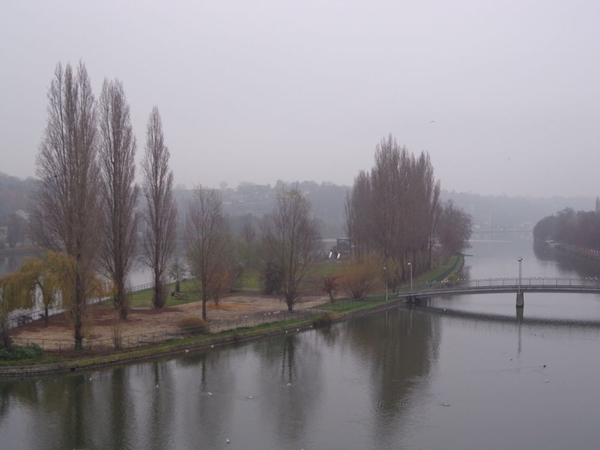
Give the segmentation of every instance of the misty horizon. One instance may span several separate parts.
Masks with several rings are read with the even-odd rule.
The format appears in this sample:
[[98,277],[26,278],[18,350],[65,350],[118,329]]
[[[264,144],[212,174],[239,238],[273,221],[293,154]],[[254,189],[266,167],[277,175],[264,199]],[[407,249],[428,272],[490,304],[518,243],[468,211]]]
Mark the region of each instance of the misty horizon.
[[594,20],[600,11],[600,4],[585,1],[578,4],[510,2],[483,4],[469,2],[405,4],[355,2],[257,3],[181,3],[171,9],[157,2],[87,4],[61,2],[3,3],[0,18],[4,46],[0,51],[6,69],[0,73],[3,92],[0,115],[4,172],[20,177],[35,176],[35,160],[47,116],[47,91],[57,64],[85,62],[97,99],[104,78],[122,80],[131,110],[133,130],[137,138],[138,183],[148,117],[153,106],[159,106],[176,185],[218,187],[222,181],[233,187],[242,182],[274,185],[277,180],[311,180],[351,186],[358,171],[372,168],[375,146],[390,133],[412,153],[428,152],[443,190],[524,197],[597,196],[596,167],[600,164],[598,110],[600,64],[594,56],[600,36]]

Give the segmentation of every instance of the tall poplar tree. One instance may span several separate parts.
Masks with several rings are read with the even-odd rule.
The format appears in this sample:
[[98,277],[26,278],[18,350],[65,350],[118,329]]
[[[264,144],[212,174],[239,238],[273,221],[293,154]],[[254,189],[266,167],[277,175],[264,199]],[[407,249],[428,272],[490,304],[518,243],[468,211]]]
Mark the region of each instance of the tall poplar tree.
[[170,154],[164,143],[164,137],[161,118],[157,107],[154,107],[148,121],[145,154],[142,164],[144,183],[143,190],[147,203],[147,207],[144,214],[145,231],[143,245],[143,259],[148,267],[152,270],[154,283],[153,304],[155,308],[162,308],[166,302],[165,281],[165,273],[174,250],[176,230],[176,207],[173,195],[173,174],[168,165]]
[[126,281],[132,265],[135,251],[138,216],[135,209],[139,190],[135,183],[135,164],[136,140],[133,134],[130,117],[130,108],[127,102],[122,83],[118,80],[110,81],[105,79],[99,101],[99,152],[102,177],[102,222],[105,238],[101,254],[101,260],[104,270],[113,282],[114,290],[114,306],[119,310],[120,320],[127,319],[128,305],[126,287]]
[[97,160],[97,128],[96,105],[89,77],[84,64],[80,63],[75,74],[70,65],[63,70],[62,65],[58,64],[48,92],[48,114],[47,123],[36,160],[37,172],[40,181],[32,207],[32,231],[38,243],[45,249],[65,252],[73,258],[73,269],[71,278],[72,288],[67,291],[70,298],[64,299],[69,307],[74,326],[75,348],[81,348],[83,340],[83,323],[87,300],[97,287],[93,281],[97,266],[97,250],[100,238],[99,196],[101,181],[99,166]]

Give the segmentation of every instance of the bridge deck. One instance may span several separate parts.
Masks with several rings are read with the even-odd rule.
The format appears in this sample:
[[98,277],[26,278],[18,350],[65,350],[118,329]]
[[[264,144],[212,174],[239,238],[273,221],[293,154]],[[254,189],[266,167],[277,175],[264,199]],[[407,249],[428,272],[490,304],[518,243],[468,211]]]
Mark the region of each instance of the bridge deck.
[[418,285],[413,290],[407,289],[398,290],[397,294],[399,298],[422,297],[453,295],[492,293],[516,293],[520,292],[527,293],[573,293],[600,294],[600,280],[594,279],[580,279],[544,278],[540,279],[536,278],[522,279],[520,284],[518,279],[512,278],[508,279],[464,280],[454,283],[443,282],[430,285]]

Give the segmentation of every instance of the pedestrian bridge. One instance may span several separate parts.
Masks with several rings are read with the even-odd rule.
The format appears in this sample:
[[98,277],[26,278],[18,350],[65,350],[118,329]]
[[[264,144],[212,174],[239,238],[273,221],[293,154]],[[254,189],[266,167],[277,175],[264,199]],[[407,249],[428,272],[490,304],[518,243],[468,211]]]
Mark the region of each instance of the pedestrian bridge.
[[398,297],[413,301],[429,297],[471,294],[512,293],[517,293],[517,307],[523,307],[524,293],[575,293],[600,294],[600,279],[595,278],[489,278],[473,280],[462,279],[455,282],[446,281],[416,285],[412,287],[403,287],[397,291]]

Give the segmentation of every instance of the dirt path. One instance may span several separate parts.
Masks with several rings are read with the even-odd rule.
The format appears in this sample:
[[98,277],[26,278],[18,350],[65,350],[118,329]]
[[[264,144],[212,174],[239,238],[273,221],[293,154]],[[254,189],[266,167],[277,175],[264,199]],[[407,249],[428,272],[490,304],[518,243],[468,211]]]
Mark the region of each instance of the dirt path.
[[[288,309],[283,301],[269,296],[240,294],[223,298],[218,307],[211,302],[207,304],[207,314],[211,333],[236,327],[241,324],[254,325],[259,321],[263,322],[280,320]],[[132,309],[129,313],[127,321],[120,327],[123,345],[137,345],[140,335],[147,334],[151,337],[152,333],[161,334],[178,331],[182,320],[191,317],[201,317],[201,302],[195,302],[159,309]],[[51,316],[49,325],[45,326],[42,319],[15,329],[12,334],[18,344],[34,342],[46,349],[71,348],[73,341],[73,328],[67,314]],[[96,347],[112,347],[114,334],[118,316],[116,311],[96,308],[90,308],[84,333],[86,341]],[[299,312],[327,302],[327,296],[315,295],[304,297],[296,303],[295,308]]]

